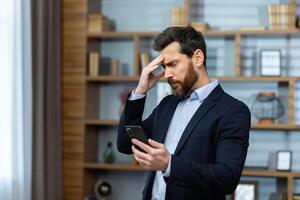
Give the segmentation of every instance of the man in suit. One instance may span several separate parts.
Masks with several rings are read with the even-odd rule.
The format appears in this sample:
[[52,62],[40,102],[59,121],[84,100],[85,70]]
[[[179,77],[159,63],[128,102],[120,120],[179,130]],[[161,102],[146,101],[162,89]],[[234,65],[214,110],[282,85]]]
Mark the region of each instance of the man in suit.
[[[250,112],[245,104],[224,92],[217,80],[211,80],[208,76],[205,66],[206,54],[206,45],[202,34],[191,27],[170,27],[158,35],[154,42],[154,49],[160,52],[159,56],[143,68],[138,85],[134,91],[129,95],[119,124],[117,145],[119,151],[128,154],[133,153],[136,160],[140,166],[150,171],[143,193],[143,200],[191,200],[195,199],[206,200],[224,200],[226,194],[233,193],[239,181],[247,153],[250,124]],[[147,92],[162,77],[166,78],[172,89],[173,94],[164,98],[147,119],[142,120],[142,116]],[[135,139],[130,140],[125,131],[124,125],[141,125],[149,135],[148,145]],[[160,64],[164,66],[164,72],[157,76],[153,75],[152,71]]]

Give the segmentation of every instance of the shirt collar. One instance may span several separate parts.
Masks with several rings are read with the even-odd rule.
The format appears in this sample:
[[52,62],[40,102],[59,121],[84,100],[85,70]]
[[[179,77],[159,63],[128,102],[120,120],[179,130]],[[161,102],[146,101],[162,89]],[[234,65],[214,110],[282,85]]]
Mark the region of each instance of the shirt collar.
[[194,100],[198,100],[200,102],[205,101],[203,100],[207,98],[207,97],[219,83],[218,84],[218,80],[212,80],[210,83],[203,86],[195,90],[188,99],[188,100],[192,101]]

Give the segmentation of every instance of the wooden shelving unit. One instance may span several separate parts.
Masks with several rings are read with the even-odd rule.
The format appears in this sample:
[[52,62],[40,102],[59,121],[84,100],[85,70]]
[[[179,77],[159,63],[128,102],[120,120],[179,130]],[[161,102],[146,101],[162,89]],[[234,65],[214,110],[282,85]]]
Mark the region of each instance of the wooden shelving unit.
[[139,78],[138,76],[96,76],[98,77],[87,76],[86,79],[86,81],[91,82],[136,82],[140,79]]
[[146,170],[142,168],[137,165],[125,163],[116,163],[112,164],[100,163],[85,163],[84,166],[86,169],[103,170],[110,170],[127,171],[146,171]]
[[85,122],[86,125],[90,125],[105,126],[117,126],[118,124],[118,120],[107,120],[91,119],[86,119]]
[[[238,35],[245,36],[262,35],[260,36],[267,35],[265,36],[280,35],[289,35],[300,34],[300,33],[299,29],[291,29],[287,30],[266,30],[254,31],[256,30],[251,31],[231,30],[209,30],[202,33],[206,36],[210,36],[233,37]],[[100,32],[98,33],[87,33],[87,37],[90,38],[110,38],[112,39],[142,37],[140,38],[155,37],[160,33],[158,32]]]
[[[290,178],[288,177],[296,178],[300,178],[300,172],[290,172],[280,171],[268,170],[248,169],[244,169],[242,173],[244,177],[245,176],[254,176],[261,177],[280,178]],[[86,163],[85,162],[84,167],[89,169],[104,170],[109,170],[128,171],[146,171],[146,170],[135,164],[121,163],[108,164],[104,163],[99,163],[95,162],[97,163]]]
[[300,172],[289,172],[281,171],[263,170],[254,170],[246,169],[242,171],[243,176],[250,176],[265,177],[282,178],[291,178],[289,177],[296,178],[300,178]]
[[[89,195],[92,187],[98,176],[103,170],[141,172],[145,171],[138,166],[132,163],[118,163],[112,164],[98,163],[95,154],[99,130],[118,126],[118,120],[100,119],[93,113],[98,109],[99,105],[96,105],[99,99],[90,100],[99,94],[99,86],[102,84],[136,82],[139,80],[139,45],[141,40],[157,36],[159,32],[108,32],[90,33],[86,32],[88,9],[88,0],[80,1],[73,1],[63,0],[62,5],[62,111],[63,163],[63,188],[65,200],[82,200],[85,195]],[[288,100],[289,116],[287,124],[272,124],[268,125],[256,124],[252,124],[251,128],[257,130],[266,130],[300,131],[300,125],[294,125],[294,85],[295,81],[299,81],[300,77],[245,77],[241,76],[241,40],[246,37],[261,36],[269,37],[274,36],[285,36],[300,35],[299,29],[291,29],[287,30],[242,31],[238,30],[210,30],[203,33],[205,37],[221,37],[233,39],[235,46],[235,72],[234,77],[215,77],[222,82],[278,82],[276,83],[287,85],[289,97]],[[98,43],[103,40],[132,40],[133,44],[133,63],[134,74],[130,76],[87,76],[87,54],[89,42]],[[300,178],[300,172],[283,172],[263,170],[254,170],[244,169],[243,176],[281,178],[287,179],[288,200],[292,200],[294,183],[294,179]],[[91,106],[86,102],[92,102],[95,107]]]
[[[212,79],[219,79],[217,80],[222,81],[227,82],[225,81],[232,82],[277,82],[288,83],[291,81],[299,81],[300,79],[299,77],[245,77],[240,76],[236,77],[212,77]],[[91,82],[127,82],[125,81],[132,82],[136,82],[139,80],[139,76],[105,76],[101,75],[103,76],[86,76],[86,81]]]
[[[300,125],[288,124],[278,124],[274,123],[276,124],[266,124],[268,125],[262,124],[253,124],[251,125],[251,129],[260,130],[300,130]],[[118,120],[107,120],[91,119],[87,119],[86,121],[85,119],[85,124],[91,126],[117,126],[118,124]]]
[[[244,177],[245,176],[252,176],[261,177],[280,178],[293,178],[300,179],[300,172],[291,172],[279,171],[269,170],[249,169],[244,169],[242,173]],[[108,164],[104,163],[100,163],[96,162],[97,163],[86,163],[85,162],[84,167],[88,169],[103,170],[109,170],[128,171],[146,171],[146,170],[135,164],[121,163]]]

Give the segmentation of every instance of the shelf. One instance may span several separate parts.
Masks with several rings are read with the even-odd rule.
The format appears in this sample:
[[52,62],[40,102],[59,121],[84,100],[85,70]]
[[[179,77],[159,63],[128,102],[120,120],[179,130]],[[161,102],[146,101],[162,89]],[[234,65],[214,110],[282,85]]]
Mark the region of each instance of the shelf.
[[107,164],[105,163],[85,163],[84,166],[87,169],[104,170],[110,170],[127,171],[146,171],[146,170],[142,168],[137,165],[124,163]]
[[[273,82],[271,81],[278,82],[287,82],[291,81],[300,80],[300,78],[298,77],[244,77],[238,76],[240,77],[211,77],[212,79],[216,79],[220,81],[230,81],[249,82]],[[139,80],[139,76],[114,76],[106,75],[102,75],[100,76],[86,76],[86,81],[89,82],[136,82]]]
[[134,37],[136,34],[136,32],[98,32],[90,33],[92,32],[87,32],[87,37],[90,38],[98,38],[115,39],[122,39],[122,38],[124,39],[129,38],[129,39]]
[[273,82],[271,81],[278,82],[287,82],[291,81],[300,80],[300,78],[296,77],[245,77],[240,76],[236,77],[213,77],[213,79],[216,79],[220,81],[232,81],[251,82]]
[[[250,30],[246,31],[242,30],[210,30],[203,32],[202,33],[206,36],[231,36],[233,37],[237,35],[243,35],[245,36],[250,35],[248,36],[255,35],[269,35],[267,36],[274,35],[287,35],[300,34],[300,33],[299,29],[290,29],[286,30],[257,30],[259,31],[254,30]],[[117,39],[124,39],[128,38],[128,39],[136,37],[146,37],[144,38],[151,37],[155,37],[160,33],[158,32],[99,32],[91,33],[87,32],[87,37],[90,38],[96,38]]]
[[[251,127],[251,129],[262,130],[300,130],[300,125],[290,124],[252,124]],[[108,120],[90,119],[86,119],[85,122],[86,125],[104,126],[117,126],[119,122],[117,121],[119,120]]]
[[294,29],[280,30],[281,29],[275,30],[269,30],[253,31],[239,31],[239,34],[244,35],[289,35],[300,34],[300,30],[295,28]]
[[134,82],[139,80],[139,76],[115,76],[104,75],[100,76],[86,76],[86,81],[91,82]]
[[103,126],[117,126],[119,122],[117,121],[119,120],[107,120],[91,119],[86,119],[85,122],[86,125],[90,125]]
[[264,130],[300,130],[300,125],[290,124],[252,124],[251,127],[251,129]]
[[89,38],[96,38],[113,39],[124,39],[128,38],[128,39],[136,37],[155,37],[160,33],[158,32],[101,32],[89,33],[88,31],[87,36]]
[[244,169],[242,173],[243,176],[248,176],[265,177],[283,178],[286,178],[291,177],[296,178],[300,178],[300,172],[290,172],[280,171],[268,170],[264,170]]
[[[93,162],[89,162],[84,164],[85,169],[105,170],[109,170],[128,171],[147,171],[137,165],[136,165],[129,163],[118,163],[110,164]],[[284,178],[292,177],[295,178],[300,178],[300,172],[286,172],[282,171],[266,170],[244,169],[242,173],[243,176],[248,176],[265,177]]]

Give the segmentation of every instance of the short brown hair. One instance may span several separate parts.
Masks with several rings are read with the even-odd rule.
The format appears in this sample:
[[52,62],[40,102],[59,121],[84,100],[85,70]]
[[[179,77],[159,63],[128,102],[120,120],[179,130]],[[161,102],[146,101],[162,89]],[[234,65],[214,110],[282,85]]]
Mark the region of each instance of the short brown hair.
[[180,53],[187,55],[190,59],[193,55],[195,50],[199,49],[203,52],[204,56],[204,67],[206,67],[206,44],[203,36],[201,32],[197,32],[193,27],[187,26],[189,27],[170,27],[166,29],[155,38],[153,46],[154,50],[161,51],[172,42],[177,42],[179,43],[181,48],[181,52]]

